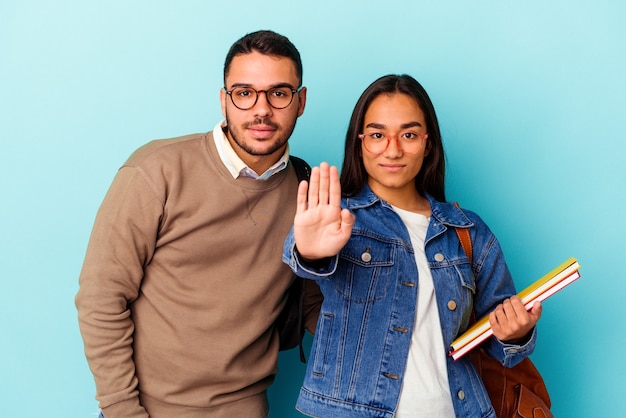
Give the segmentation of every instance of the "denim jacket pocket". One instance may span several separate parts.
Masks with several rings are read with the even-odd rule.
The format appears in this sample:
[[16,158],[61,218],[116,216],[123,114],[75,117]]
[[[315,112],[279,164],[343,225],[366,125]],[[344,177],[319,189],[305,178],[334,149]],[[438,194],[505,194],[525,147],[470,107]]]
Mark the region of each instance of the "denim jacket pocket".
[[471,266],[468,261],[467,263],[458,263],[451,266],[454,269],[455,275],[462,287],[468,289],[473,294],[475,293],[476,289],[475,283]]
[[316,331],[315,347],[312,366],[312,372],[314,376],[322,378],[325,376],[326,370],[329,364],[328,357],[330,349],[338,349],[329,345],[332,340],[332,332],[334,320],[334,315],[329,313],[321,313],[319,319]]
[[449,262],[431,263],[431,271],[433,271],[433,278],[439,282],[435,285],[438,291],[438,298],[447,304],[453,302],[454,308],[441,309],[446,315],[446,319],[442,325],[444,329],[444,339],[448,330],[452,338],[456,337],[459,332],[467,327],[470,318],[470,314],[473,307],[473,300],[476,289],[471,266],[468,260],[456,259]]
[[384,298],[391,281],[395,274],[394,262],[396,247],[392,240],[366,233],[360,234],[353,231],[353,235],[348,244],[344,247],[339,255],[341,261],[336,276],[344,279],[337,281],[337,290],[345,298],[356,303],[364,303],[373,302]]
[[470,263],[461,262],[452,264],[449,268],[452,281],[457,284],[454,288],[457,289],[456,292],[457,304],[462,307],[466,307],[466,309],[461,310],[459,313],[461,316],[462,325],[467,325],[466,322],[473,307],[473,299],[476,292],[476,287]]

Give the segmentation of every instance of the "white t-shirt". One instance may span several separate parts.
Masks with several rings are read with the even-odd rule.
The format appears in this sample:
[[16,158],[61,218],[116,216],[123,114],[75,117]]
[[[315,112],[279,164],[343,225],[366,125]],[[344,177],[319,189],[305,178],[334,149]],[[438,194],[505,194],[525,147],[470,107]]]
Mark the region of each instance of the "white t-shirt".
[[429,219],[422,215],[393,207],[408,229],[414,251],[419,276],[418,281],[418,296],[414,331],[412,335],[406,368],[397,409],[394,418],[455,418],[447,374],[446,356],[432,277],[425,254],[425,240]]

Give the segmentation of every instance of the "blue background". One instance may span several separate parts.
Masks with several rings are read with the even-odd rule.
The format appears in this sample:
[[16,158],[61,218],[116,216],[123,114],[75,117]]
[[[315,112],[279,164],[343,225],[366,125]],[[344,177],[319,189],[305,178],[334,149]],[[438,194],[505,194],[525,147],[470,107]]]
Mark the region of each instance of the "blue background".
[[[615,417],[626,411],[624,297],[626,282],[623,266],[626,230],[625,166],[626,56],[626,2],[620,0],[558,1],[427,1],[405,0],[369,1],[229,1],[216,5],[206,1],[87,1],[1,0],[0,5],[0,177],[1,192],[0,291],[0,417],[96,417],[95,387],[85,360],[73,302],[82,261],[95,213],[118,167],[135,148],[152,139],[210,130],[221,117],[218,97],[224,57],[231,43],[247,32],[268,27],[288,36],[302,53],[309,102],[291,140],[292,152],[317,165],[322,159],[339,165],[349,116],[358,96],[371,81],[386,73],[409,73],[421,81],[431,96],[440,117],[448,159],[447,196],[480,213],[500,239],[519,289],[571,256],[579,258],[583,278],[545,302],[538,347],[533,359],[545,377],[557,417]],[[294,349],[280,356],[280,376],[271,391],[272,417],[299,417],[293,406],[304,370]]]

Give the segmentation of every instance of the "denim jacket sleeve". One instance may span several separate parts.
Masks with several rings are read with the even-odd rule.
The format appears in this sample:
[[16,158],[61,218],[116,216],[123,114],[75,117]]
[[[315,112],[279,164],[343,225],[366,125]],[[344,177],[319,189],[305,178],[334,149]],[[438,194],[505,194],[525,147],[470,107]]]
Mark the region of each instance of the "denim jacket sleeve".
[[[473,218],[478,228],[483,233],[478,233],[471,238],[478,245],[474,246],[474,260],[472,268],[475,276],[477,290],[474,301],[474,307],[477,319],[486,315],[505,299],[517,293],[511,275],[505,262],[502,250],[496,238],[486,225],[478,218]],[[537,339],[537,330],[535,326],[526,342],[520,345],[507,344],[492,336],[483,346],[487,353],[507,367],[513,367],[534,351]]]
[[307,279],[312,279],[314,280],[327,278],[334,274],[336,270],[338,261],[338,254],[330,258],[330,262],[322,268],[318,268],[305,264],[299,255],[295,247],[295,240],[293,226],[285,241],[284,246],[282,260],[284,263],[288,265],[297,276]]
[[492,336],[489,343],[485,346],[485,350],[489,353],[490,356],[498,360],[506,367],[513,367],[522,361],[522,360],[533,352],[535,348],[537,336],[537,329],[534,327],[528,340],[525,344],[519,345],[507,344],[499,340],[494,336]]

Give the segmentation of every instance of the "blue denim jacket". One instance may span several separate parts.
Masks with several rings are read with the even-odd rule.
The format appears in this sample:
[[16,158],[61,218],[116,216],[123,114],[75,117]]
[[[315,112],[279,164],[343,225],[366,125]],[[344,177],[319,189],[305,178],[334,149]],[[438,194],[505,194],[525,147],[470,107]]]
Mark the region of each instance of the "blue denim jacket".
[[[309,416],[328,417],[392,417],[397,406],[407,359],[416,310],[418,273],[408,230],[389,204],[379,198],[366,186],[357,197],[342,199],[342,206],[352,211],[356,217],[351,238],[342,250],[322,270],[305,264],[298,256],[292,231],[285,242],[283,259],[298,276],[317,280],[324,297],[305,377],[296,408]],[[497,239],[477,214],[428,197],[432,212],[426,236],[425,250],[433,278],[446,353],[454,339],[467,329],[473,305],[478,319],[491,311],[504,299],[517,293]],[[456,417],[495,417],[488,395],[467,355],[456,361],[447,357],[447,371]],[[507,366],[514,366],[535,349],[536,329],[530,338],[524,346],[504,344],[492,336],[483,346],[489,354]],[[471,267],[455,232],[454,227],[469,228],[473,244],[474,263]]]

